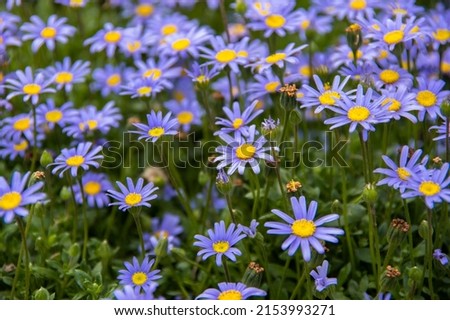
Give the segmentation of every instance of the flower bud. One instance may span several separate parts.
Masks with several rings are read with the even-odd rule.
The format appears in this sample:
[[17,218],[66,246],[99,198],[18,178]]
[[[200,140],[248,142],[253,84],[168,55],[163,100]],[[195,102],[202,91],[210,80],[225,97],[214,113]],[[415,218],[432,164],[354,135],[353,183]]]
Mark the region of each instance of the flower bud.
[[347,42],[348,46],[350,47],[355,55],[357,51],[361,46],[363,42],[363,39],[361,30],[361,26],[355,23],[346,28]]
[[232,187],[232,183],[229,176],[228,175],[223,169],[220,169],[217,174],[216,181],[216,186],[219,191],[220,192],[225,195],[226,195],[231,191]]
[[40,289],[36,290],[33,294],[33,299],[36,300],[52,300],[53,298],[48,291],[48,290],[42,287]]
[[167,255],[168,249],[168,238],[165,236],[160,236],[157,244],[155,248],[155,254],[158,259],[162,258]]
[[208,174],[203,171],[202,170],[199,174],[198,179],[199,184],[202,186],[206,185],[209,180]]
[[419,282],[422,278],[423,274],[423,270],[420,268],[416,266],[412,267],[408,270],[408,277],[412,280],[416,282]]
[[381,277],[381,285],[382,291],[389,291],[394,288],[397,283],[398,280],[401,275],[401,273],[398,268],[388,265],[385,270]]
[[418,230],[420,236],[423,239],[427,240],[429,232],[433,233],[432,227],[429,225],[428,221],[424,220],[420,223]]
[[393,219],[388,229],[387,235],[388,241],[390,244],[395,243],[395,244],[400,243],[408,232],[410,228],[409,224],[405,221],[402,219]]
[[363,198],[366,202],[370,204],[374,204],[377,201],[378,195],[374,184],[368,183],[364,188],[363,194]]
[[44,172],[40,171],[36,171],[34,172],[33,172],[28,183],[28,188],[37,182],[45,179],[45,175]]
[[450,118],[450,96],[448,96],[442,101],[441,106],[441,110],[444,117],[449,118]]
[[235,5],[235,9],[237,13],[243,15],[247,10],[247,6],[245,0],[236,0]]
[[51,154],[46,150],[44,150],[40,158],[40,162],[41,166],[45,168],[50,164],[54,162],[54,160]]
[[71,192],[70,188],[69,188],[65,186],[63,186],[60,192],[60,198],[64,201],[65,201],[69,200],[71,196]]
[[68,251],[70,257],[75,258],[79,256],[80,252],[80,247],[78,243],[73,243],[75,244],[72,244]]
[[112,251],[110,246],[107,240],[105,240],[101,242],[97,249],[97,254],[100,258],[104,259],[108,259],[111,258],[112,254]]
[[295,109],[291,111],[290,115],[289,120],[293,125],[297,125],[301,124],[303,120],[303,116],[300,110],[296,109]]
[[335,199],[331,205],[331,212],[334,213],[341,214],[342,212],[342,206],[341,202],[337,199],[336,200]]
[[245,272],[241,281],[241,282],[245,284],[249,287],[259,287],[263,276],[264,268],[259,265],[258,263],[254,262],[250,262]]

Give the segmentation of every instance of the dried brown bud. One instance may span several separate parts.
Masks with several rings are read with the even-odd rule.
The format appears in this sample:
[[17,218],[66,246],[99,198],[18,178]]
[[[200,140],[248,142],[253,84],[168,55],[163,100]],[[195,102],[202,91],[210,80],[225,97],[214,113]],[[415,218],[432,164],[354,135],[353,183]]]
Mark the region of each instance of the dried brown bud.
[[392,267],[391,265],[387,265],[385,273],[386,277],[391,278],[397,278],[401,276],[401,273],[398,268]]
[[396,229],[402,232],[407,233],[409,230],[410,226],[406,221],[402,219],[396,218],[391,221],[391,226]]
[[287,94],[290,97],[296,97],[297,92],[297,88],[295,84],[289,85],[291,84],[286,84],[286,85],[280,88],[279,91],[279,92]]
[[293,193],[298,191],[302,186],[302,184],[298,181],[296,181],[292,179],[286,184],[286,188],[288,193]]

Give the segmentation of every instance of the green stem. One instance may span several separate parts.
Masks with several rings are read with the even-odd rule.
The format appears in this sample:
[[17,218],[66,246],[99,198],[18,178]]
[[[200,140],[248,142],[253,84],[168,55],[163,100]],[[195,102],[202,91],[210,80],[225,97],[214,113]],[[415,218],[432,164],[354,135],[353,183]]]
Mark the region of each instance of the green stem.
[[352,269],[352,275],[355,275],[356,269],[356,261],[354,253],[352,235],[351,237],[351,232],[348,215],[348,208],[347,204],[348,200],[347,191],[347,177],[346,173],[344,169],[341,170],[342,177],[341,181],[342,185],[342,199],[343,203],[342,205],[344,221],[344,227],[346,239],[347,246],[350,258]]
[[215,131],[214,124],[214,116],[212,112],[212,110],[209,104],[206,92],[206,89],[201,89],[201,95],[203,103],[204,109],[205,109],[208,120],[208,126],[210,130]]
[[25,267],[25,300],[28,300],[29,295],[30,281],[29,259],[29,254],[25,229],[23,222],[18,216],[16,216],[16,220],[18,224],[19,228],[22,238],[22,244],[25,255],[24,261]]
[[256,213],[258,208],[260,196],[260,184],[258,175],[256,174],[252,171],[252,174],[256,190],[256,194],[254,199],[252,213],[252,219],[256,219]]
[[412,229],[412,223],[409,211],[409,208],[407,203],[405,199],[403,199],[403,203],[405,214],[405,216],[406,220],[410,227],[410,229],[408,232],[408,238],[409,254],[410,258],[411,256],[411,260],[413,267],[415,264],[415,260],[413,252],[413,248],[414,248],[413,244]]
[[228,25],[228,21],[226,13],[225,2],[225,0],[220,0],[220,12],[222,20],[224,27],[225,35],[226,33],[227,42],[230,43],[231,41]]
[[[299,279],[296,286],[293,291],[291,295],[289,300],[294,300],[296,296],[298,291],[303,283],[305,278],[307,275],[307,268],[305,267],[303,271],[302,275]],[[308,287],[307,290],[308,291],[310,291]]]
[[67,172],[67,177],[71,194],[73,206],[73,221],[72,238],[72,242],[76,242],[77,238],[78,221],[77,208],[77,204],[75,195],[73,187],[72,177],[69,172],[68,174]]
[[233,100],[234,102],[233,95],[233,87],[231,75],[231,69],[227,67],[226,70],[227,80],[228,78],[229,93],[230,97],[229,98],[229,107],[232,111],[233,107]]
[[18,261],[16,265],[15,274],[12,286],[11,293],[11,299],[14,300],[15,298],[15,292],[19,276],[21,269],[22,263],[21,263],[23,256],[24,250],[24,246],[22,245],[21,244],[19,254]]
[[446,124],[446,131],[445,146],[446,162],[449,162],[450,158],[450,147],[449,143],[450,127],[450,117],[446,117],[445,126]]
[[231,218],[233,223],[237,225],[236,219],[234,214],[234,210],[233,210],[231,198],[229,193],[227,193],[225,197],[227,202],[228,209],[230,213]]
[[[374,208],[372,204],[368,204],[368,207],[369,213],[372,217],[371,222],[371,228],[373,228],[374,245],[374,249],[376,261],[377,270],[376,275],[377,279],[376,282],[378,286],[379,280],[379,276],[381,273],[381,260],[380,249],[378,231],[376,216],[376,213]],[[379,289],[379,285],[377,288]]]
[[368,225],[369,231],[369,242],[371,261],[372,267],[372,271],[374,275],[376,284],[377,290],[379,290],[379,286],[378,271],[376,261],[374,239],[373,218],[371,213],[370,212],[370,206],[371,205],[367,204],[367,207],[369,219],[369,227]]
[[88,230],[89,228],[87,216],[87,209],[85,195],[84,188],[81,176],[78,180],[78,182],[82,198],[82,206],[83,226],[83,242],[82,257],[82,261],[86,263],[87,255],[88,235]]
[[432,220],[432,213],[431,209],[428,208],[427,215],[428,213],[428,223],[429,227],[428,229],[427,248],[427,252],[426,256],[428,267],[428,282],[430,294],[430,298],[434,300],[433,281],[432,277],[433,275],[433,263],[432,258],[433,246],[432,231],[433,233]]
[[285,212],[289,212],[289,201],[288,196],[283,185],[282,178],[281,179],[280,165],[278,157],[275,150],[274,142],[271,142],[272,145],[271,148],[272,155],[274,159],[275,165],[275,170],[279,187],[280,188],[280,192],[283,199],[284,206]]
[[32,173],[35,171],[36,167],[37,158],[38,154],[37,137],[37,122],[36,109],[34,105],[31,105],[33,120],[33,150],[31,166],[30,171]]
[[224,269],[225,277],[227,282],[231,282],[231,279],[228,267],[227,261],[225,256],[222,256],[222,260]]
[[283,287],[287,272],[287,270],[291,261],[291,256],[288,256],[286,260],[286,262],[283,270],[282,277],[281,281],[280,282],[278,290],[276,299],[278,299],[279,301],[280,297],[281,291]]
[[136,207],[138,208],[131,208],[130,211],[134,219],[138,233],[140,242],[141,250],[141,254],[143,259],[145,256],[145,247],[143,237],[142,227],[140,219],[140,207]]
[[369,183],[368,167],[368,163],[366,147],[365,140],[364,142],[362,131],[360,130],[358,131],[361,147],[361,149],[363,161],[363,171],[366,185],[367,184]]

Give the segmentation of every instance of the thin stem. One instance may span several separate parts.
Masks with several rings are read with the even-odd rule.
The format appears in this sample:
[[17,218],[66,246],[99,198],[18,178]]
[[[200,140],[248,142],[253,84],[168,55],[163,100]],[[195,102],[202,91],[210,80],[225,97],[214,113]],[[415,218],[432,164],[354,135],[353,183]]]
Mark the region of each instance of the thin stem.
[[[294,300],[297,293],[303,283],[306,276],[307,276],[307,271],[306,273],[307,268],[304,268],[302,275],[299,279],[296,286],[293,291],[291,295],[289,300]],[[309,288],[307,288],[307,291],[309,291]]]
[[134,219],[137,229],[139,237],[141,249],[141,254],[143,259],[145,256],[145,247],[143,237],[142,227],[140,219],[140,207],[139,209],[135,208],[131,208],[137,210],[130,210],[131,213]]
[[259,203],[260,193],[260,184],[258,175],[256,174],[252,171],[252,174],[256,190],[256,194],[254,199],[252,213],[252,219],[256,219],[256,214]]
[[291,261],[291,256],[288,256],[288,257],[285,264],[282,275],[282,278],[280,282],[276,298],[277,299],[279,300],[280,298],[281,290],[282,290],[286,275],[287,271],[288,268]]
[[224,25],[224,30],[227,38],[227,42],[230,43],[231,41],[230,33],[229,32],[227,14],[226,16],[225,0],[220,0],[220,10],[222,21]]
[[33,173],[35,171],[36,167],[37,158],[38,154],[37,137],[37,122],[36,109],[34,105],[31,105],[33,120],[33,148],[32,161],[30,171],[31,172]]
[[376,263],[375,250],[374,243],[374,239],[373,218],[370,212],[370,206],[369,204],[367,205],[369,220],[369,227],[368,225],[369,231],[369,242],[371,261],[372,267],[372,271],[375,277],[375,281],[377,286],[377,290],[379,290],[379,285],[378,272]]
[[231,279],[228,267],[227,261],[225,256],[222,256],[222,260],[224,269],[225,277],[227,282],[231,282]]
[[72,238],[72,242],[76,242],[77,236],[78,223],[77,208],[77,203],[73,187],[72,176],[68,173],[67,172],[67,177],[71,194],[73,205],[73,221]]
[[377,270],[375,276],[376,274],[376,280],[378,290],[379,288],[378,284],[379,282],[379,277],[381,270],[381,259],[379,241],[378,230],[375,210],[372,204],[368,204],[368,208],[369,214],[372,218],[371,219],[371,226],[369,227],[373,228],[374,249],[374,250],[376,261]]
[[[412,230],[410,227],[410,229],[408,232],[408,238],[409,254],[410,258],[411,256],[411,261],[413,266],[415,265],[415,261],[413,251],[413,245]],[[403,199],[403,204],[405,213],[405,217],[407,222],[410,226],[412,226],[411,217],[410,218],[409,208],[407,203],[405,199]]]
[[428,229],[427,248],[427,252],[426,256],[428,267],[428,282],[430,294],[430,298],[434,300],[433,284],[433,280],[432,278],[433,274],[433,270],[432,254],[433,248],[432,229],[433,231],[432,222],[432,213],[431,209],[428,208],[427,214],[428,216],[428,223],[429,227]]
[[226,198],[228,209],[230,213],[231,218],[233,223],[237,225],[236,220],[234,213],[234,211],[232,205],[231,198],[229,193],[227,193],[225,197],[226,197]]
[[201,95],[204,108],[205,109],[208,120],[208,127],[212,130],[214,130],[214,116],[212,112],[212,110],[209,104],[208,98],[206,93],[206,89],[201,89]]
[[352,275],[354,275],[356,271],[356,261],[354,253],[353,244],[350,227],[348,215],[348,208],[347,204],[348,200],[347,193],[347,176],[345,170],[342,169],[341,172],[342,180],[341,178],[342,188],[342,201],[343,201],[342,205],[344,221],[344,227],[347,245],[348,250],[350,258],[352,269]]
[[363,171],[366,185],[367,184],[369,183],[368,166],[367,154],[366,149],[366,145],[364,141],[362,131],[358,131],[361,147],[362,156],[363,160]]
[[23,256],[24,250],[24,246],[22,245],[21,244],[19,254],[18,261],[16,265],[15,275],[14,278],[11,291],[11,299],[14,299],[15,297],[15,292],[19,276],[21,269],[22,264],[21,263]]
[[446,128],[446,135],[445,142],[446,158],[446,162],[449,162],[450,158],[450,147],[449,143],[450,127],[450,117],[446,117],[446,122],[445,120]]
[[272,144],[271,149],[272,155],[274,159],[275,165],[275,169],[278,183],[283,200],[285,212],[289,212],[289,201],[287,195],[287,193],[285,192],[282,180],[281,175],[279,164],[279,162],[275,149],[273,145],[273,142],[270,143]]
[[30,284],[30,280],[29,259],[29,254],[25,229],[23,222],[20,218],[16,216],[16,220],[18,224],[19,228],[22,238],[22,243],[25,255],[24,261],[25,267],[25,300],[29,300],[28,299]]
[[229,93],[230,97],[229,98],[229,108],[232,109],[233,107],[233,100],[234,102],[233,95],[233,87],[231,75],[231,69],[227,67],[226,70],[227,80],[228,78]]
[[88,227],[89,229],[87,215],[86,211],[87,211],[85,195],[84,188],[81,177],[78,180],[78,182],[82,198],[82,206],[83,226],[83,242],[82,257],[82,261],[86,263],[87,254],[88,234]]

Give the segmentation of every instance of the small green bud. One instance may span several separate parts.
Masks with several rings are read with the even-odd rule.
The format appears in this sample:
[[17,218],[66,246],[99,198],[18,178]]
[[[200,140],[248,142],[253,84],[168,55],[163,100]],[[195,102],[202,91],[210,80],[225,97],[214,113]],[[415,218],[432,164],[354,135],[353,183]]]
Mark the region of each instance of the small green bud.
[[413,280],[413,281],[418,282],[422,279],[423,274],[423,270],[420,268],[416,266],[412,267],[408,270],[408,277]]
[[295,109],[291,111],[290,115],[289,120],[292,124],[297,125],[301,124],[303,120],[303,116],[300,110],[296,109]]
[[254,262],[250,262],[244,274],[241,282],[245,284],[249,287],[259,287],[263,276],[264,268],[259,265],[258,263]]
[[173,254],[177,256],[182,258],[186,257],[186,253],[185,250],[180,248],[174,247],[171,251]]
[[363,39],[361,30],[361,26],[355,23],[346,28],[347,42],[348,45],[351,49],[354,55],[358,52],[357,51],[361,46],[363,42]]
[[64,201],[66,201],[70,199],[71,197],[71,192],[70,188],[69,188],[65,186],[63,186],[60,192],[60,198]]
[[399,277],[400,279],[401,273],[398,268],[388,265],[385,270],[381,276],[381,283],[382,291],[388,291],[394,288],[398,282]]
[[50,164],[54,162],[54,160],[51,154],[46,150],[44,150],[40,158],[40,162],[41,166],[45,168]]
[[421,238],[427,241],[429,232],[433,233],[432,227],[429,225],[428,221],[424,220],[423,219],[419,226],[418,231]]
[[374,204],[377,201],[378,195],[374,184],[368,183],[364,188],[363,194],[363,198],[366,202],[370,204]]
[[331,212],[334,213],[341,214],[342,212],[342,206],[341,202],[337,199],[336,200],[335,199],[331,205]]
[[33,172],[28,183],[28,186],[30,186],[34,184],[39,181],[41,181],[45,179],[45,173],[41,171],[36,171],[34,172]]
[[97,253],[99,257],[103,259],[107,259],[111,258],[112,253],[111,248],[107,240],[103,240],[105,241],[102,241],[97,250]]
[[219,191],[220,192],[225,195],[226,195],[231,191],[232,187],[232,183],[228,174],[222,169],[218,171],[216,179],[216,186]]
[[168,251],[168,240],[166,235],[161,232],[159,235],[159,240],[157,244],[155,249],[155,253],[156,257],[160,259],[167,255]]
[[45,216],[45,213],[44,206],[41,202],[37,202],[34,206],[34,211],[35,215],[41,218]]
[[42,287],[40,289],[36,290],[33,294],[34,301],[35,300],[51,300],[51,298],[50,294],[47,289],[46,289]]
[[[243,15],[247,10],[246,2],[243,0],[236,0],[235,7],[237,13]],[[266,4],[262,4],[263,6]]]
[[80,252],[80,247],[78,243],[73,243],[75,244],[72,244],[68,251],[69,255],[70,256],[74,258],[79,256]]
[[203,171],[202,170],[199,174],[198,181],[201,186],[202,186],[206,185],[209,180],[210,180],[208,174]]
[[442,113],[446,118],[450,118],[450,96],[448,96],[442,101],[441,106]]

